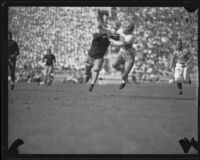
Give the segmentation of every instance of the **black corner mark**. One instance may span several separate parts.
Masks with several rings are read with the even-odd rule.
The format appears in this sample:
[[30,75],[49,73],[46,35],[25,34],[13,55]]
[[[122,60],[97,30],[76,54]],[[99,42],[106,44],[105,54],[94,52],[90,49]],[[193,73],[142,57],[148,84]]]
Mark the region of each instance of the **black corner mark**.
[[184,138],[179,140],[179,144],[180,144],[184,152],[184,153],[188,153],[191,147],[191,143],[190,142],[187,138]]
[[194,6],[186,6],[184,7],[187,11],[187,12],[191,13],[196,11],[198,8]]
[[199,144],[193,137],[190,142],[187,138],[184,138],[179,140],[179,144],[180,144],[184,152],[184,153],[188,153],[191,147],[192,147],[198,151],[199,151],[199,148],[200,146]]
[[191,146],[193,146],[199,153],[200,151],[200,142],[196,141],[193,137],[191,140]]
[[23,144],[24,144],[24,141],[18,138],[18,139],[15,140],[12,144],[8,150],[8,154],[19,154],[19,152],[18,147]]

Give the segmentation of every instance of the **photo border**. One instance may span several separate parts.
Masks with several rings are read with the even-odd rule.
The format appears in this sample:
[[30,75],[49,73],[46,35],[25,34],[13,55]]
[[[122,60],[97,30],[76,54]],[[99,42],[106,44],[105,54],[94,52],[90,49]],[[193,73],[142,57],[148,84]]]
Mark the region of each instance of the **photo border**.
[[[64,6],[68,7],[93,6],[97,7],[104,6],[121,6],[126,7],[124,6],[143,7],[181,7],[190,6],[188,7],[198,6],[195,0],[134,0],[130,1],[126,0],[94,0],[76,0],[72,1],[56,0],[47,1],[43,0],[37,0],[33,1],[25,0],[18,0],[14,1],[8,0],[1,3],[1,21],[3,25],[0,25],[1,27],[0,35],[1,39],[1,100],[1,136],[1,142],[2,154],[1,159],[18,160],[16,159],[25,160],[31,160],[29,159],[35,160],[46,159],[50,160],[71,159],[190,159],[190,160],[199,158],[199,150],[197,154],[180,154],[122,154],[62,154],[26,154],[12,155],[8,155],[8,87],[8,83],[7,76],[8,78],[7,67],[8,66],[7,59],[7,47],[3,47],[8,45],[7,41],[8,25],[8,7],[27,6],[49,6],[47,7],[54,6]],[[199,106],[200,102],[199,95],[199,83],[198,84],[198,122],[200,121],[200,111]],[[199,24],[200,20],[199,11],[198,12],[198,38],[199,36]],[[199,53],[198,56],[198,82],[199,82],[199,76],[200,72],[199,67]],[[198,123],[198,141],[199,143],[199,132],[200,124]],[[198,39],[198,53],[200,48]],[[178,144],[178,140],[174,143]]]

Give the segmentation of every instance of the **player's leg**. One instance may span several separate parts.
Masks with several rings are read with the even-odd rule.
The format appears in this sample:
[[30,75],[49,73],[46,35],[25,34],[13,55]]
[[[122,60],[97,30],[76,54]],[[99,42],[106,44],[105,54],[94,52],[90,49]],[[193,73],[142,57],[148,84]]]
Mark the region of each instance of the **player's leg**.
[[92,74],[93,76],[92,75],[92,80],[91,84],[89,88],[89,91],[92,92],[94,86],[98,78],[99,74],[100,71],[103,65],[104,59],[102,58],[100,59],[96,59],[94,62],[94,69]]
[[177,82],[178,91],[178,95],[182,95],[183,93],[182,87],[182,83],[181,82]]
[[48,84],[49,86],[51,82],[51,77],[52,69],[52,65],[48,67],[48,82],[47,80]]
[[183,69],[181,65],[182,64],[177,63],[175,68],[174,79],[177,84],[178,90],[178,94],[181,95],[183,94],[182,84],[183,78]]
[[134,62],[132,61],[126,61],[124,67],[125,69],[123,74],[122,75],[122,82],[120,86],[119,85],[119,89],[120,89],[124,88],[128,80],[128,76],[134,64]]
[[50,82],[51,78],[51,73],[52,67],[51,64],[48,68],[48,84]]
[[120,51],[117,55],[115,59],[114,60],[113,65],[112,63],[112,67],[118,71],[120,71],[123,75],[124,69],[124,63],[125,63],[122,56],[122,52]]
[[85,78],[85,83],[87,83],[91,77],[92,75],[91,70],[93,66],[94,60],[94,59],[88,56],[85,61],[85,76],[84,80]]
[[123,56],[124,62],[125,60],[124,68],[124,72],[122,74],[122,82],[119,87],[119,89],[120,89],[124,88],[127,82],[128,78],[128,76],[133,66],[135,61],[134,50],[130,49],[128,50],[126,50],[124,55]]
[[48,85],[49,82],[49,76],[50,78],[49,72],[50,70],[50,66],[48,66],[47,69],[47,80],[46,81]]
[[48,76],[48,66],[45,66],[45,72],[44,79],[44,83],[47,84]]
[[8,63],[8,80],[12,81],[11,80],[11,68],[9,67],[11,67]]
[[52,77],[53,69],[53,65],[50,66],[50,70],[49,73],[50,71],[49,76],[49,82],[51,83],[53,79]]
[[185,83],[191,84],[191,80],[189,76],[190,70],[190,68],[188,67],[184,67],[183,74],[183,78]]
[[11,80],[11,70],[12,64],[10,60],[8,60],[8,75]]
[[9,67],[10,69],[11,85],[11,88],[13,91],[14,87],[15,77],[15,73],[16,61],[14,60],[12,60],[12,64],[8,66],[11,66]]

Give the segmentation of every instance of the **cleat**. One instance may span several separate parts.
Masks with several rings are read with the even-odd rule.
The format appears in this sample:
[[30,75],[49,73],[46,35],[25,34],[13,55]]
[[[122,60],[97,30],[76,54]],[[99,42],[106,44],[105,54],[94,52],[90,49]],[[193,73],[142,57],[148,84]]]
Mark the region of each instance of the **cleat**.
[[178,95],[182,95],[183,93],[183,91],[180,91],[179,90]]
[[126,83],[121,83],[119,87],[119,89],[123,89],[125,87]]
[[91,84],[88,90],[90,92],[94,91],[93,90],[94,84]]

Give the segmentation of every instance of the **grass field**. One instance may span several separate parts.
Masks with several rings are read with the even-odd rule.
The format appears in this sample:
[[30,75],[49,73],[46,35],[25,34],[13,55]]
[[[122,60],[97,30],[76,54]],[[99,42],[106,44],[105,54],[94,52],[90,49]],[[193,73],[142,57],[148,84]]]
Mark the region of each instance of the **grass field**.
[[[115,154],[185,154],[178,142],[179,139],[186,137],[190,140],[193,136],[197,140],[197,118],[198,114],[197,95],[197,85],[184,85],[184,95],[177,95],[176,84],[153,83],[137,84],[129,84],[122,90],[118,90],[118,85],[96,85],[92,93],[87,91],[89,85],[83,84],[64,84],[56,82],[50,86],[38,85],[34,83],[30,84],[24,83],[17,83],[14,91],[9,90],[9,98],[8,105],[9,117],[8,126],[9,130],[8,135],[8,144],[10,145],[15,139],[19,138],[23,139],[24,143],[19,149],[20,153],[43,154],[108,154],[106,153]],[[197,153],[192,147],[189,153]]]

